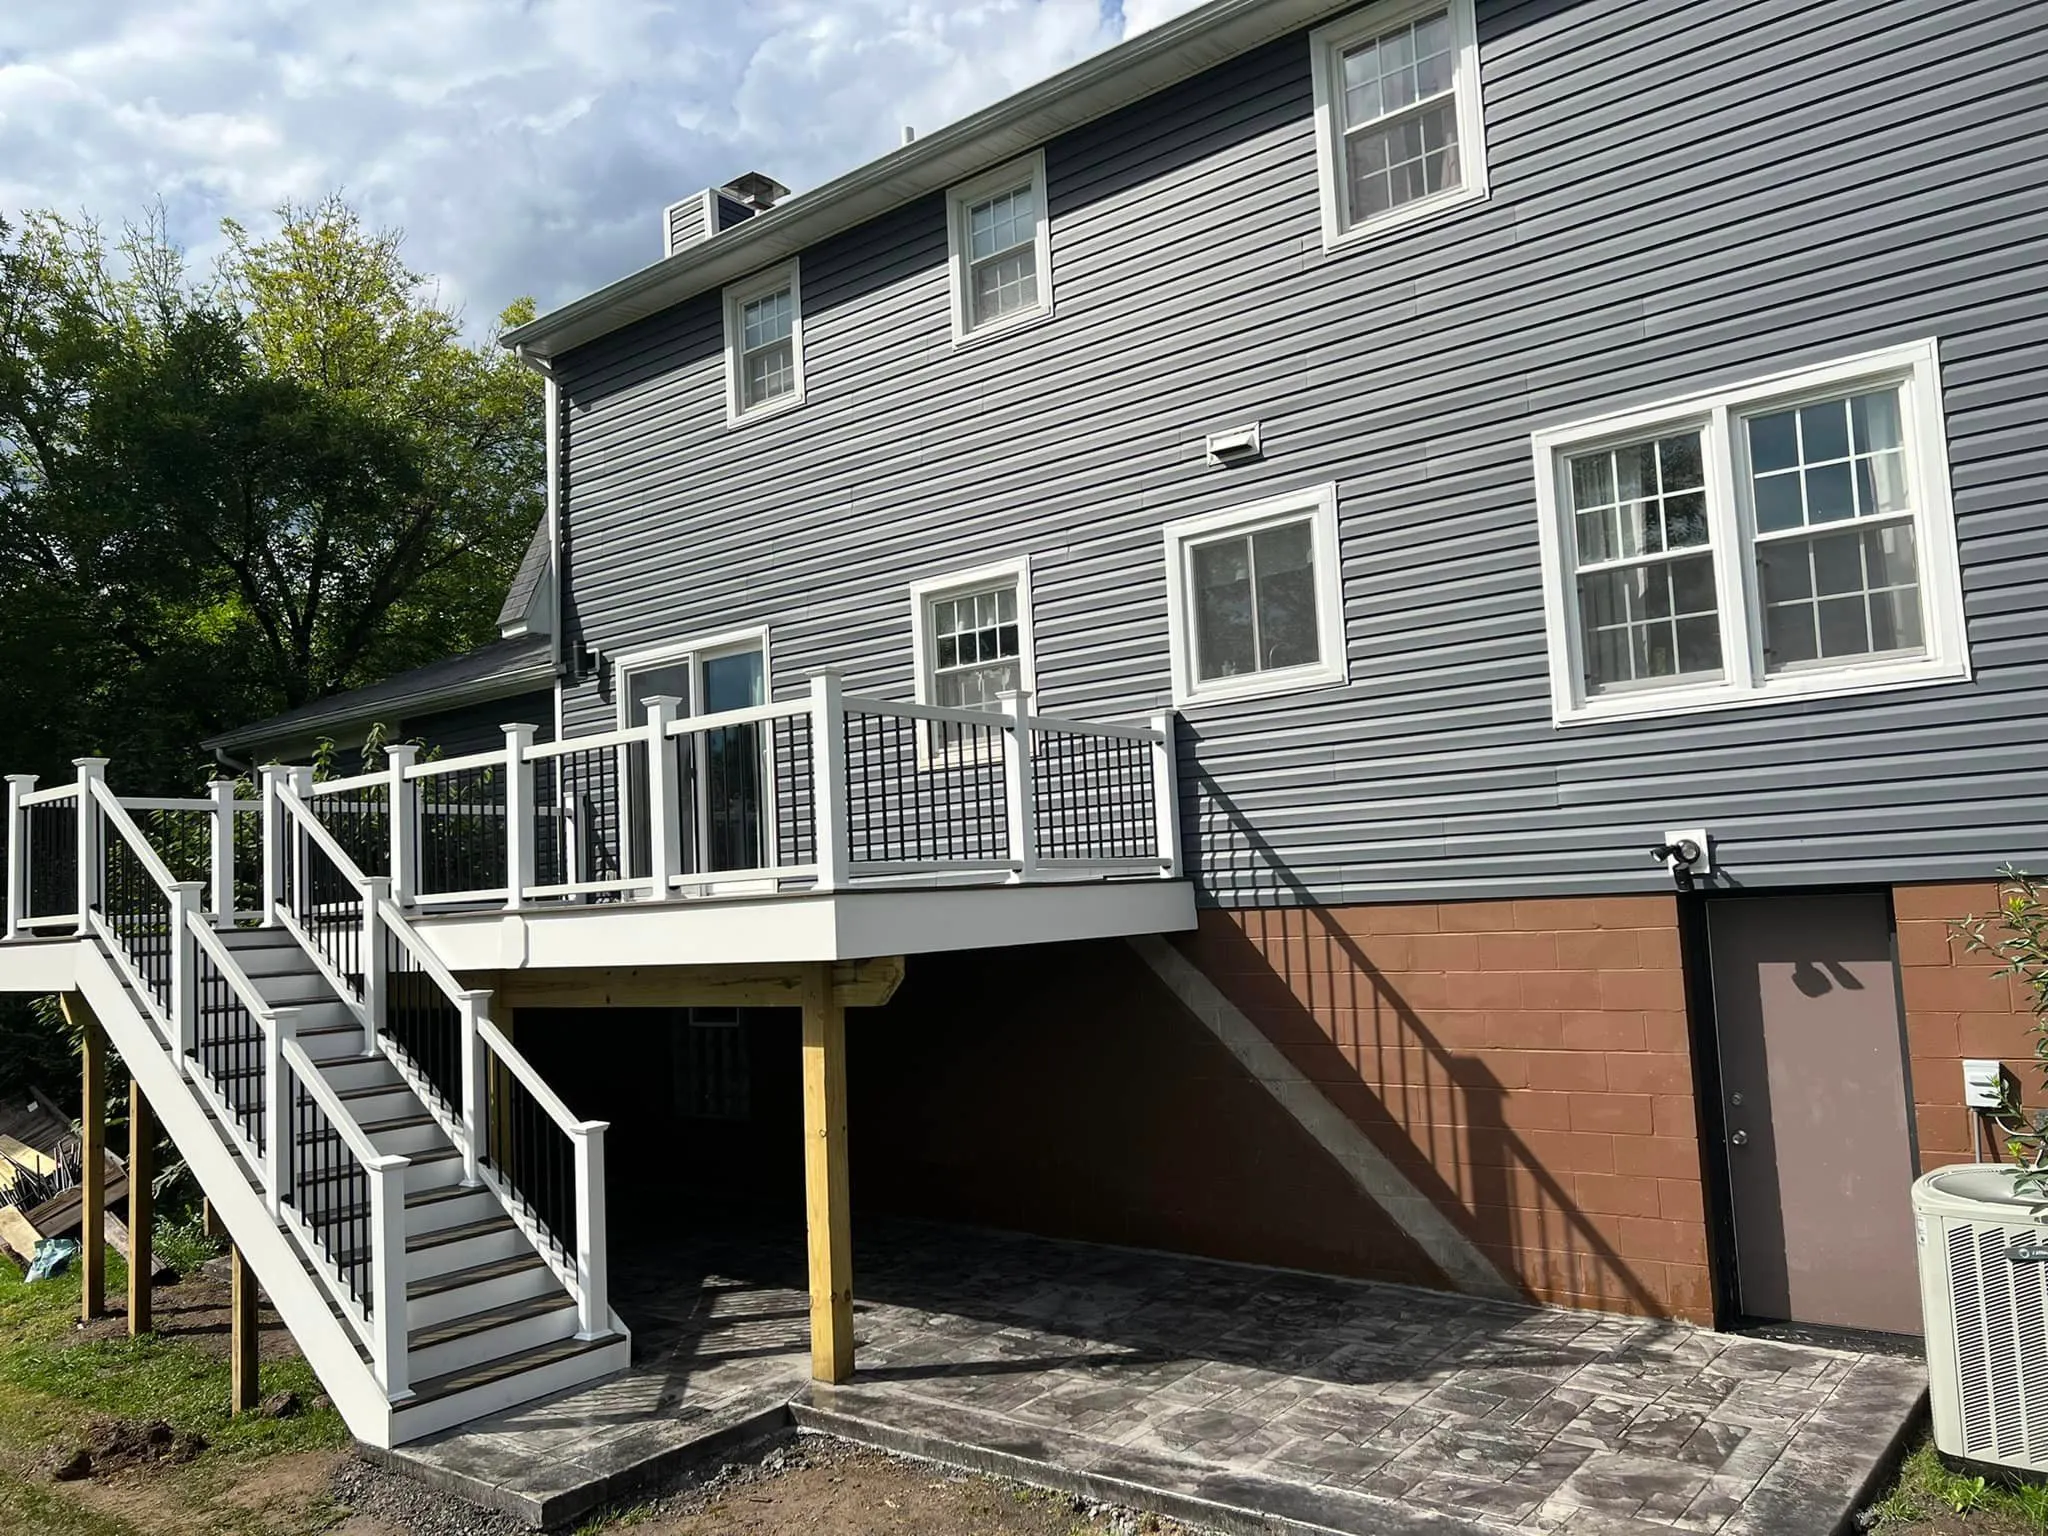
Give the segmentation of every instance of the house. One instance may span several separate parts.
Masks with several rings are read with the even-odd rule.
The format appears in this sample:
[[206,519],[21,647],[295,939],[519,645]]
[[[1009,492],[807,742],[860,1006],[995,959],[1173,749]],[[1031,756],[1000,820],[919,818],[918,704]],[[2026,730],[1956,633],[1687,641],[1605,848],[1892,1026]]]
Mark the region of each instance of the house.
[[[544,580],[552,711],[472,750],[328,782],[268,769],[261,801],[123,804],[92,759],[75,785],[13,784],[6,987],[78,996],[131,1067],[360,1436],[396,1442],[618,1367],[630,1324],[607,1305],[608,1220],[716,1221],[720,1192],[809,1222],[815,1371],[850,1372],[851,1206],[1718,1325],[1916,1332],[1910,1178],[1977,1153],[1961,1062],[2022,1055],[2023,1000],[1948,940],[1947,923],[1988,907],[1998,866],[2048,860],[2039,784],[2048,719],[2048,542],[2042,533],[2043,45],[2022,0],[1925,7],[1588,0],[1217,0],[800,196],[757,176],[663,209],[661,259],[506,338],[547,379],[550,485]],[[193,816],[217,833],[199,882],[150,857],[140,817]],[[660,1217],[633,1181],[662,1153]]]

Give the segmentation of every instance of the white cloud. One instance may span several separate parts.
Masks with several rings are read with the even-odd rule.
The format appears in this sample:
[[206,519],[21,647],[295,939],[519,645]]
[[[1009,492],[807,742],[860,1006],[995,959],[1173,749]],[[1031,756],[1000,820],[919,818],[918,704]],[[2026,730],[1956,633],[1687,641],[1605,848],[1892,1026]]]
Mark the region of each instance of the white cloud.
[[513,296],[531,291],[546,308],[645,264],[659,254],[661,207],[688,192],[758,168],[801,190],[893,147],[906,123],[925,133],[1193,4],[1187,0],[849,0],[349,0],[69,0],[62,4],[0,4],[0,213],[47,205],[119,224],[161,197],[175,233],[205,258],[226,215],[260,227],[275,204],[342,190],[375,222],[405,227],[409,256],[480,324]]

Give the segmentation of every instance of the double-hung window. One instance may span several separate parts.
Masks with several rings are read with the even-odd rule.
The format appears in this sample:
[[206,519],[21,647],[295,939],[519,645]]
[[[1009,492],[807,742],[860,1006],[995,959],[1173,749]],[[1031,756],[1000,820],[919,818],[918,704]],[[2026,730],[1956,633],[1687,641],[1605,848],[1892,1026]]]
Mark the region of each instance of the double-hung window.
[[1316,30],[1311,36],[1319,166],[1325,245],[1334,245],[1485,196],[1487,181],[1478,57],[1472,0],[1428,0],[1373,6]]
[[1035,152],[950,190],[948,200],[955,340],[960,341],[989,334],[1051,313],[1052,300],[1043,152]]
[[912,587],[913,623],[917,645],[916,670],[918,701],[954,709],[999,710],[1004,692],[1033,688],[1028,562],[1015,561],[917,583]]
[[1167,525],[1165,532],[1174,699],[1179,704],[1285,692],[1343,682],[1347,676],[1337,544],[1334,486],[1325,486]]
[[801,296],[798,266],[792,261],[725,290],[725,321],[729,420],[734,422],[799,404],[804,394]]
[[1554,712],[1560,722],[1647,715],[1786,697],[1846,693],[1967,677],[1968,662],[1942,419],[1937,348],[1930,341],[1663,406],[1539,433],[1534,438],[1544,560]]

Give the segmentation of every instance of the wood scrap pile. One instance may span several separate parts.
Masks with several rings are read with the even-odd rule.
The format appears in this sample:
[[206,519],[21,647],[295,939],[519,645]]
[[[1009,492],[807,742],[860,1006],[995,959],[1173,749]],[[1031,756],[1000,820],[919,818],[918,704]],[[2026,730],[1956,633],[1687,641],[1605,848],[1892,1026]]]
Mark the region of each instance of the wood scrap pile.
[[[41,1239],[76,1235],[83,1225],[82,1144],[69,1119],[43,1096],[32,1090],[29,1104],[0,1104],[0,1243],[26,1264]],[[126,1193],[125,1165],[111,1153],[106,1153],[106,1206],[113,1207]],[[128,1233],[110,1209],[105,1219],[109,1244],[126,1257]]]

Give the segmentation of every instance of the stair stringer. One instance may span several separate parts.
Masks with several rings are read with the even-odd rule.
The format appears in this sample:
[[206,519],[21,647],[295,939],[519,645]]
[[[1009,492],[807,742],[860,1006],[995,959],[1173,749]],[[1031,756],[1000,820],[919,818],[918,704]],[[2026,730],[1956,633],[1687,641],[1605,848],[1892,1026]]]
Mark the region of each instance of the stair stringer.
[[269,1213],[238,1158],[217,1132],[215,1121],[98,943],[81,943],[76,982],[160,1123],[186,1160],[219,1219],[256,1274],[269,1301],[288,1329],[353,1435],[371,1445],[387,1449],[391,1444],[392,1406],[359,1349],[353,1332],[332,1310],[326,1292],[308,1270],[306,1258]]

